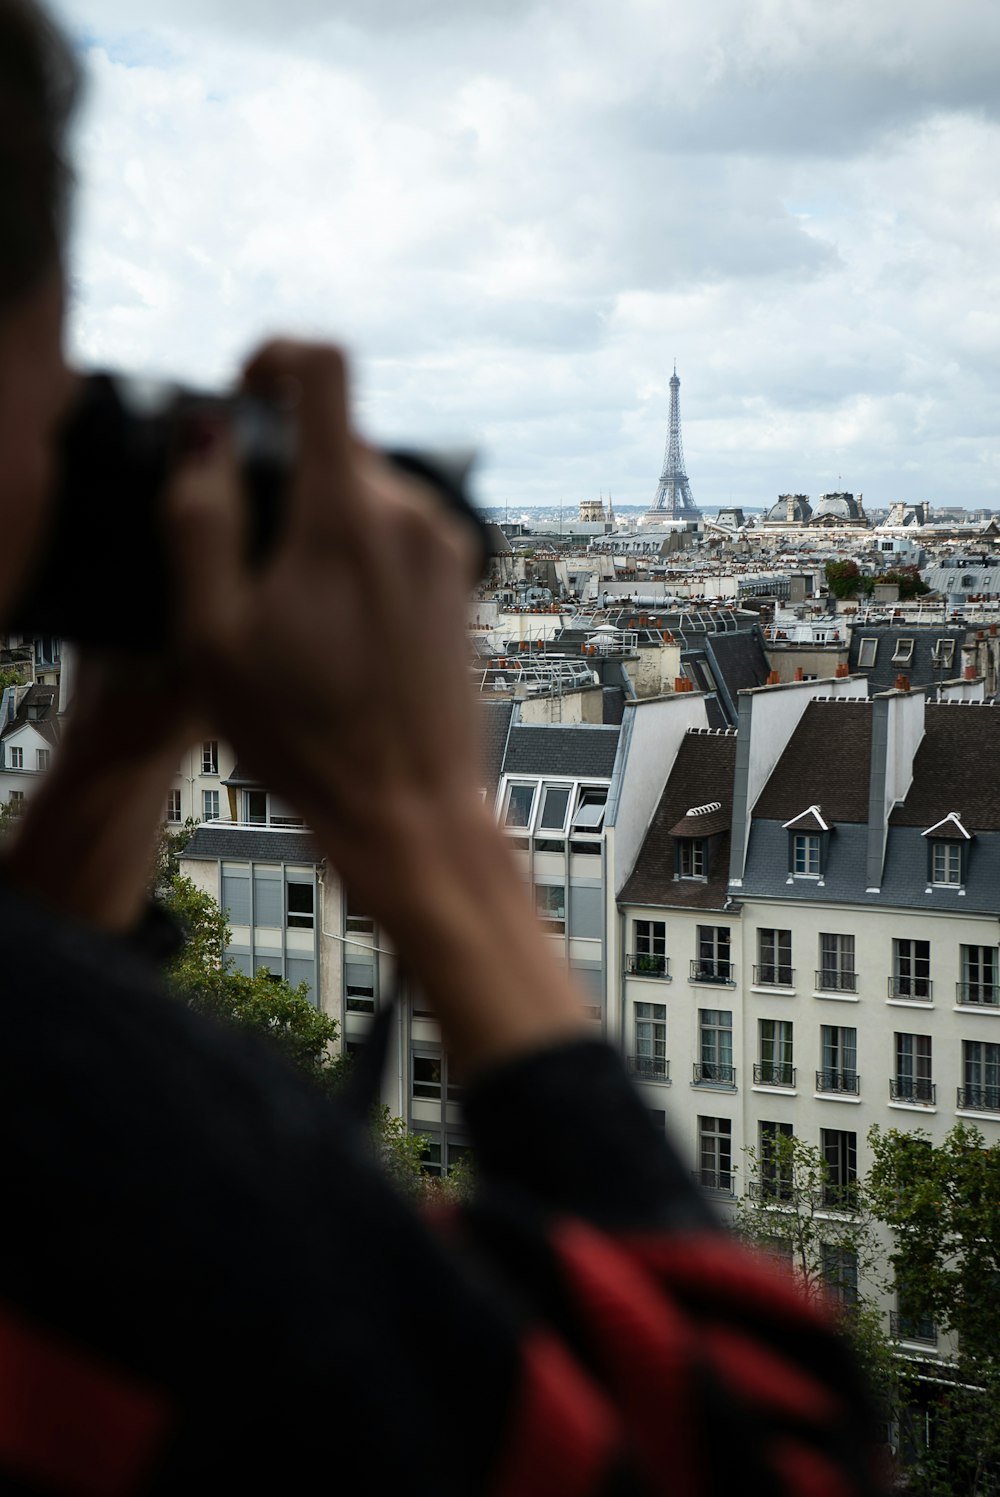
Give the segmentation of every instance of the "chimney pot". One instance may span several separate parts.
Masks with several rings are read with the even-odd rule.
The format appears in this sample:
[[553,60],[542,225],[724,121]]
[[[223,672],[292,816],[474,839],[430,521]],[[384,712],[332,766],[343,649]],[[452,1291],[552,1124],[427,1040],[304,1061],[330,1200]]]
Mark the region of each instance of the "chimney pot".
[[837,663],[835,670],[835,677],[839,679],[845,678],[849,676],[849,666],[847,662]]
[[780,673],[775,670],[769,672],[766,685],[775,685],[780,683]]
[[794,677],[795,681],[799,682],[804,680],[804,668],[800,667],[796,667]]
[[967,680],[975,680],[977,675],[976,666],[971,664],[965,666],[964,677]]
[[903,674],[899,674],[896,679],[895,684],[895,690],[902,692],[909,692],[911,687],[909,678]]

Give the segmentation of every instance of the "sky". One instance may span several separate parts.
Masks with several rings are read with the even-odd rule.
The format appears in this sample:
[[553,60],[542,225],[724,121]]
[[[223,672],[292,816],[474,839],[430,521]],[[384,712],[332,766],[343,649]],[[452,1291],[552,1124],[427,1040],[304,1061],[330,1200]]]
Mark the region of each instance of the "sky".
[[54,10],[73,40],[87,79],[74,142],[78,185],[71,263],[71,348],[78,361],[218,386],[232,380],[250,349],[276,331],[340,341],[351,352],[358,424],[374,440],[476,446],[481,503],[574,505],[602,494],[626,505],[651,503],[663,459],[674,360],[679,376],[685,459],[694,499],[709,513],[726,504],[770,505],[780,493],[851,489],[873,509],[901,500],[1000,508],[1000,9],[995,0],[508,0],[143,0],[58,0]]

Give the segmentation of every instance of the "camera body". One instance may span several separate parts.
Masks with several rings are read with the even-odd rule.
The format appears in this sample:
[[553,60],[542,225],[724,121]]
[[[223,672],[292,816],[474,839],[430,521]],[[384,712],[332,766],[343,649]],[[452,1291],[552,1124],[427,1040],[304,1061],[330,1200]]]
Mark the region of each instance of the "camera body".
[[[207,421],[224,421],[234,443],[248,505],[247,538],[250,564],[263,564],[280,542],[298,440],[293,418],[275,405],[244,394],[229,396],[198,394],[173,385],[99,372],[82,378],[78,397],[60,435],[57,479],[41,558],[9,616],[7,627],[22,633],[51,635],[86,646],[125,652],[156,653],[168,640],[173,600],[163,516],[163,496],[172,467]],[[444,503],[476,527],[485,563],[485,529],[469,503],[465,489],[471,455],[398,450],[384,454],[393,464],[432,485]]]

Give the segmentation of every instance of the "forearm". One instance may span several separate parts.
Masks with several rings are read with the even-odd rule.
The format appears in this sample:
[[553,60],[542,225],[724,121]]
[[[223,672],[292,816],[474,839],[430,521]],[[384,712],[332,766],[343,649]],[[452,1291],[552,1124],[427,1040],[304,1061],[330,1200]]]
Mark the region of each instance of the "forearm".
[[148,882],[167,791],[176,770],[178,749],[174,746],[145,759],[103,766],[68,756],[58,759],[30,804],[3,860],[8,875],[16,884],[54,908],[107,930],[127,931],[140,919],[148,893]]
[[[380,869],[377,914],[390,935],[407,970],[433,1004],[450,1052],[468,1075],[521,1053],[590,1033],[565,965],[540,929],[507,844],[484,807],[458,803],[386,807],[384,830],[374,833],[382,850],[374,855]],[[338,861],[335,845],[330,859]]]

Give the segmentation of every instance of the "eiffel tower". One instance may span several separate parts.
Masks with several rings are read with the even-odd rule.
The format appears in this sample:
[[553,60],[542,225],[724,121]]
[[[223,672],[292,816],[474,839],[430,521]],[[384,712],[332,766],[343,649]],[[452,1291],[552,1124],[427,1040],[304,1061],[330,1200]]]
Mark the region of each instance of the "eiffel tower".
[[692,496],[689,481],[685,471],[680,426],[679,397],[680,382],[675,366],[670,382],[670,406],[669,429],[662,470],[653,502],[645,518],[663,517],[678,518],[698,517],[701,513]]

